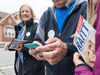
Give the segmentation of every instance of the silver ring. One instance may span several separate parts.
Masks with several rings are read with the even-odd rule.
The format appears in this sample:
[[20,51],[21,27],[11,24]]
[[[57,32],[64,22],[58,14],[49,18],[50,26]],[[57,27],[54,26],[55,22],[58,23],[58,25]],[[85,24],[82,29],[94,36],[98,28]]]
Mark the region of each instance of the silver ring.
[[39,53],[37,53],[37,57],[40,58]]

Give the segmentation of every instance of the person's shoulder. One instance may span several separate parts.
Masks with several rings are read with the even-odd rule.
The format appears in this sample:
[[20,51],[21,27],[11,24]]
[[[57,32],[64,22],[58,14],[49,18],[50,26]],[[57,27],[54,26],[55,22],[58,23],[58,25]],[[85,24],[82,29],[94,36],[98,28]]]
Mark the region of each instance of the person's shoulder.
[[87,10],[87,1],[84,1],[81,6],[84,10]]
[[80,6],[87,5],[87,0],[76,0],[75,5],[76,6]]
[[49,18],[49,16],[52,11],[51,7],[48,7],[47,10],[44,11],[42,16],[41,19],[47,19],[48,16]]
[[49,13],[51,8],[52,7],[47,7],[47,9],[43,12],[45,13]]
[[85,0],[81,0],[83,1],[79,0],[79,2],[76,2],[75,7],[78,7],[82,9],[83,10],[87,10],[87,1]]
[[47,8],[44,12],[44,13],[48,13],[52,12],[53,8],[53,6],[49,7],[47,7]]
[[84,6],[87,6],[87,1],[85,1],[81,4]]

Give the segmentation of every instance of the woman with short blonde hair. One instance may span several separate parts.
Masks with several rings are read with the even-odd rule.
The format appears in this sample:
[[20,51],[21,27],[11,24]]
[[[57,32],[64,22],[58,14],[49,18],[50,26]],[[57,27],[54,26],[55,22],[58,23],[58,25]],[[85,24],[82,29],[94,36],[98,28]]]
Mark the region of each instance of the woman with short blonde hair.
[[[19,17],[21,21],[18,25],[15,26],[15,32],[16,34],[15,39],[20,40],[24,40],[26,41],[24,45],[20,43],[15,50],[15,48],[12,50],[16,51],[15,56],[15,61],[14,66],[16,75],[45,75],[44,70],[44,66],[42,62],[43,61],[39,61],[37,60],[29,54],[29,48],[24,46],[26,43],[30,43],[31,46],[31,44],[34,40],[34,39],[36,32],[38,24],[39,23],[34,22],[35,18],[34,12],[33,11],[31,7],[27,5],[22,5],[20,8],[19,13]],[[5,46],[5,50],[9,50],[9,44]]]
[[31,11],[32,19],[35,20],[36,18],[35,14],[32,9],[29,5],[22,5],[19,10],[19,17],[20,21],[24,21],[23,20],[21,17],[21,10],[23,6],[27,6],[30,10]]

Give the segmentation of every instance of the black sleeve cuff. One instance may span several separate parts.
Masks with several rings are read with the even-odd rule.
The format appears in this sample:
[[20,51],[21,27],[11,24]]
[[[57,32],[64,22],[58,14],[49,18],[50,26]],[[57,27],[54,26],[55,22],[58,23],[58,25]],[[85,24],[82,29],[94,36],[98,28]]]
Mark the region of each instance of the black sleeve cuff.
[[77,67],[80,66],[88,66],[85,64],[78,64]]
[[67,45],[67,55],[65,56],[73,56],[74,53],[79,51],[77,49],[73,44],[74,43],[66,43]]
[[10,51],[16,51],[13,49],[7,49]]
[[20,52],[27,53],[28,53],[29,49],[30,48],[28,48],[23,45],[21,50],[20,51]]

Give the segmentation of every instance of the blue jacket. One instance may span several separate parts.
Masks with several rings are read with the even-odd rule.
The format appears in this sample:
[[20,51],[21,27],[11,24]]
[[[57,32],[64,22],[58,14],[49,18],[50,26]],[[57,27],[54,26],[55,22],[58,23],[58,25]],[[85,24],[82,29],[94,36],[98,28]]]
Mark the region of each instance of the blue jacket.
[[48,8],[48,10],[44,12],[41,18],[40,24],[39,24],[42,29],[45,29],[45,39],[46,41],[49,37],[48,36],[49,31],[52,30],[55,32],[54,38],[55,37],[56,37],[60,39],[67,44],[68,49],[67,49],[68,51],[66,55],[66,57],[64,57],[61,61],[54,65],[50,65],[47,61],[44,61],[44,66],[46,66],[46,74],[49,75],[74,75],[74,70],[75,66],[73,62],[73,53],[77,51],[76,47],[73,45],[73,38],[72,40],[71,35],[75,33],[79,17],[81,14],[85,19],[86,17],[86,12],[87,2],[84,0],[76,0],[75,3],[75,5],[73,9],[67,18],[66,18],[64,23],[62,29],[61,33],[60,33],[57,23],[55,15],[56,16],[53,12],[55,8],[56,10],[56,8],[55,6],[52,10],[52,8]]

